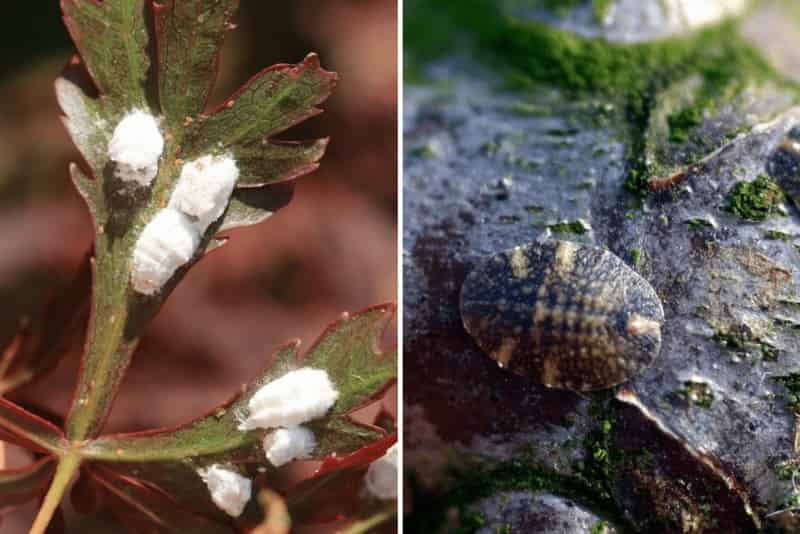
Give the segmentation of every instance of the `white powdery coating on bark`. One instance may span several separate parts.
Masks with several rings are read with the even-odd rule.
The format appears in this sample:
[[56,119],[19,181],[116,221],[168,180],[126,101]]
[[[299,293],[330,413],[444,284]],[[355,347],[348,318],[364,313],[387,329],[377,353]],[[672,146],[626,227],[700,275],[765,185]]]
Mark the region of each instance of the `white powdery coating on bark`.
[[164,148],[164,140],[155,118],[148,113],[140,110],[134,110],[123,118],[117,126],[108,147],[109,158],[116,163],[115,168],[115,174],[120,180],[136,182],[143,186],[149,185],[157,173],[159,160]]
[[302,426],[294,426],[287,428],[280,428],[266,435],[263,441],[263,447],[267,460],[277,468],[295,459],[304,459],[310,457],[317,444],[316,439],[312,431]]
[[227,205],[239,175],[239,170],[234,159],[229,156],[215,156],[208,155],[184,164],[177,184],[170,198],[170,207],[196,219],[201,233],[205,232],[209,225],[221,216]]
[[339,394],[325,371],[311,368],[302,368],[290,372],[279,378],[261,387],[248,402],[249,415],[239,426],[240,430],[264,429],[295,426],[325,415],[337,400]]
[[191,260],[200,242],[200,235],[190,219],[185,215],[169,208],[166,208],[158,212],[142,232],[134,248],[131,280],[135,290],[140,293],[151,295],[159,291],[179,267]]
[[396,443],[388,449],[385,455],[373,462],[368,469],[365,480],[366,488],[370,494],[379,499],[385,500],[396,499],[398,491],[398,444]]
[[252,482],[247,478],[218,464],[214,464],[205,469],[198,470],[198,474],[202,478],[209,490],[211,498],[215,505],[232,517],[238,517],[243,511],[251,497],[252,487]]

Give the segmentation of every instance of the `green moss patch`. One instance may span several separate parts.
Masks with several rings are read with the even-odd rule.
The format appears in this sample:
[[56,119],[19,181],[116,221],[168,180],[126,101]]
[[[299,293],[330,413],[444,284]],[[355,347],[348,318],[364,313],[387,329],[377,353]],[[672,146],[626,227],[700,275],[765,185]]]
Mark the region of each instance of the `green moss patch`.
[[[676,143],[686,139],[710,104],[735,97],[744,87],[770,82],[797,90],[797,85],[776,72],[758,51],[741,35],[736,21],[729,21],[684,35],[645,43],[619,44],[600,39],[585,38],[538,21],[519,20],[503,13],[497,2],[490,0],[470,0],[463,2],[448,0],[410,0],[406,3],[404,33],[408,65],[413,67],[447,54],[475,55],[496,68],[515,88],[539,91],[541,85],[559,88],[572,94],[601,96],[612,100],[629,141],[626,190],[642,198],[649,194],[648,179],[659,171],[649,168],[645,152],[647,125],[658,95],[673,83],[691,76],[700,76],[701,87],[693,105],[670,118],[670,136]],[[607,11],[610,1],[594,0],[592,4],[598,18]]]
[[550,225],[548,227],[553,233],[566,234],[573,234],[582,235],[586,233],[587,229],[582,221],[566,221]]
[[776,381],[783,385],[787,392],[786,400],[788,407],[796,413],[800,413],[800,373],[791,373],[791,374],[779,377],[776,378]]
[[768,240],[772,240],[789,241],[793,238],[793,236],[785,232],[777,230],[766,230],[764,233],[764,238]]
[[669,140],[674,143],[683,143],[688,140],[690,131],[701,124],[703,119],[703,114],[701,109],[694,107],[682,110],[667,117],[670,133]]
[[702,408],[710,408],[714,400],[714,395],[712,390],[708,384],[690,381],[685,381],[678,393],[679,396],[688,402],[690,402]]
[[[622,461],[623,455],[612,448],[613,414],[604,412],[606,408],[596,405],[591,408],[601,422],[586,437],[582,445],[584,452],[583,459],[573,466],[574,476],[562,475],[527,459],[522,458],[487,466],[478,461],[464,465],[452,471],[453,489],[445,494],[416,499],[414,512],[405,519],[405,527],[410,532],[442,532],[441,528],[450,512],[457,511],[457,526],[453,525],[450,515],[447,533],[463,534],[472,533],[485,526],[485,519],[470,507],[479,500],[506,491],[549,492],[575,501],[611,520],[618,526],[629,527],[628,521],[617,508],[612,497],[611,481],[615,462]],[[422,492],[411,472],[409,478],[411,491],[418,495]],[[565,441],[565,448],[580,444]]]
[[753,352],[760,352],[763,359],[769,361],[775,361],[778,357],[778,349],[771,344],[761,339],[755,338],[745,331],[739,331],[725,332],[719,331],[713,335],[712,340],[721,346],[734,352],[742,353]]
[[778,212],[778,207],[785,197],[779,185],[767,176],[762,175],[751,182],[738,182],[728,194],[726,210],[736,214],[749,221],[763,221],[769,216]]

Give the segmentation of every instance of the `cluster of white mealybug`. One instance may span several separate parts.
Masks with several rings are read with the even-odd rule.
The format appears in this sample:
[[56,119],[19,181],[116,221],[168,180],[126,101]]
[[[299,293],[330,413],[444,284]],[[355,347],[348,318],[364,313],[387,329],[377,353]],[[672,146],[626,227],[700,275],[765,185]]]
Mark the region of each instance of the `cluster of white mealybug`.
[[172,193],[167,207],[160,211],[145,228],[135,246],[133,258],[132,283],[135,290],[148,296],[158,292],[173,275],[178,268],[190,261],[210,224],[219,218],[225,210],[240,172],[233,157],[208,155],[184,164],[178,181]]
[[[258,429],[274,429],[263,438],[263,449],[267,460],[276,468],[296,459],[310,458],[317,444],[313,431],[299,425],[326,414],[339,396],[326,371],[309,368],[302,368],[287,373],[283,376],[262,386],[251,398],[248,404],[249,416],[240,422],[239,429],[243,431]],[[251,481],[235,472],[216,464],[198,471],[208,488],[214,503],[227,513],[235,517],[240,515],[250,497]]]
[[397,498],[398,472],[398,445],[396,442],[382,457],[374,461],[368,469],[365,481],[365,485],[369,494],[379,499],[388,500]]
[[280,428],[271,432],[264,437],[263,444],[263,448],[267,459],[274,467],[279,467],[293,460],[309,458],[316,447],[316,439],[312,431],[302,426],[292,426],[287,428]]
[[145,228],[137,241],[133,254],[132,285],[137,292],[150,295],[156,293],[174,273],[177,268],[191,260],[200,242],[200,235],[186,216],[169,208],[159,211]]
[[135,110],[124,116],[115,129],[108,147],[109,158],[114,162],[114,172],[116,177],[125,182],[134,182],[142,186],[148,186],[157,174],[159,161],[164,148],[164,139],[159,128],[158,121],[149,113],[139,110]]
[[[239,175],[236,161],[229,155],[206,155],[182,165],[181,174],[165,208],[159,211],[143,230],[134,248],[131,279],[134,290],[142,294],[151,295],[157,293],[179,268],[192,259],[208,227],[222,215],[226,208]],[[135,110],[124,117],[117,126],[108,147],[109,158],[115,163],[115,175],[122,180],[148,187],[158,172],[158,163],[164,148],[164,141],[156,119],[146,112]]]
[[211,498],[215,505],[232,517],[238,517],[243,511],[251,497],[252,483],[249,479],[234,471],[218,464],[214,464],[204,469],[199,469],[198,473],[208,488]]
[[317,445],[315,436],[312,431],[300,425],[325,415],[335,403],[339,395],[326,371],[306,367],[291,371],[279,378],[262,386],[248,401],[248,416],[240,421],[239,429],[243,431],[258,429],[276,429],[264,437],[263,447],[267,460],[277,468],[293,460],[310,457]]
[[279,378],[262,386],[250,399],[248,405],[249,416],[239,424],[239,430],[252,430],[258,428],[268,429],[281,427],[288,428],[324,416],[337,400],[339,395],[326,371],[306,367],[291,371]]
[[239,175],[239,170],[234,159],[228,156],[217,156],[207,155],[183,165],[182,172],[170,199],[169,208],[185,215],[193,220],[196,228],[203,234],[208,226],[221,216],[227,205]]

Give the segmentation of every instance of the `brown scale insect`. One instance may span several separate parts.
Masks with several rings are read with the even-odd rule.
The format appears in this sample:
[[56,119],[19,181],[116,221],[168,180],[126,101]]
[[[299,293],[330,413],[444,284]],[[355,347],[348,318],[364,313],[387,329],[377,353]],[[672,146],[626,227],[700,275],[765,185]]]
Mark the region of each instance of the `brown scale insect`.
[[608,388],[625,381],[651,364],[659,353],[664,315],[660,300],[651,285],[611,252],[594,246],[565,241],[550,241],[520,246],[486,258],[467,276],[461,290],[461,314],[465,328],[481,348],[501,366],[549,387],[582,391]]

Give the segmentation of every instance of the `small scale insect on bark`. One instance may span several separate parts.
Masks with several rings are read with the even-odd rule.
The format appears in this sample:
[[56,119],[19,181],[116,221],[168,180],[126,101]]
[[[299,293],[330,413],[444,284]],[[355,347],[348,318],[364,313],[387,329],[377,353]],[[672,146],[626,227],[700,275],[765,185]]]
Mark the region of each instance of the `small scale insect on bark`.
[[242,420],[238,428],[243,431],[259,428],[266,429],[282,427],[286,428],[302,424],[325,415],[338,399],[339,394],[325,370],[304,367],[290,372],[277,379],[262,386],[248,401],[248,416]]
[[232,517],[240,516],[250,499],[252,491],[252,481],[237,472],[218,464],[214,464],[206,468],[198,470],[198,474],[205,483],[210,493],[211,498],[215,505]]
[[313,432],[309,429],[302,426],[294,426],[287,428],[281,428],[268,433],[264,438],[262,443],[266,458],[274,467],[279,467],[295,459],[305,459],[310,457],[317,445],[317,442]]
[[524,245],[493,255],[480,262],[464,281],[461,293],[461,314],[465,328],[481,348],[502,367],[549,387],[581,391],[608,388],[625,381],[651,364],[661,348],[661,326],[665,318],[660,300],[651,285],[613,253],[598,247],[565,241],[551,241]]

